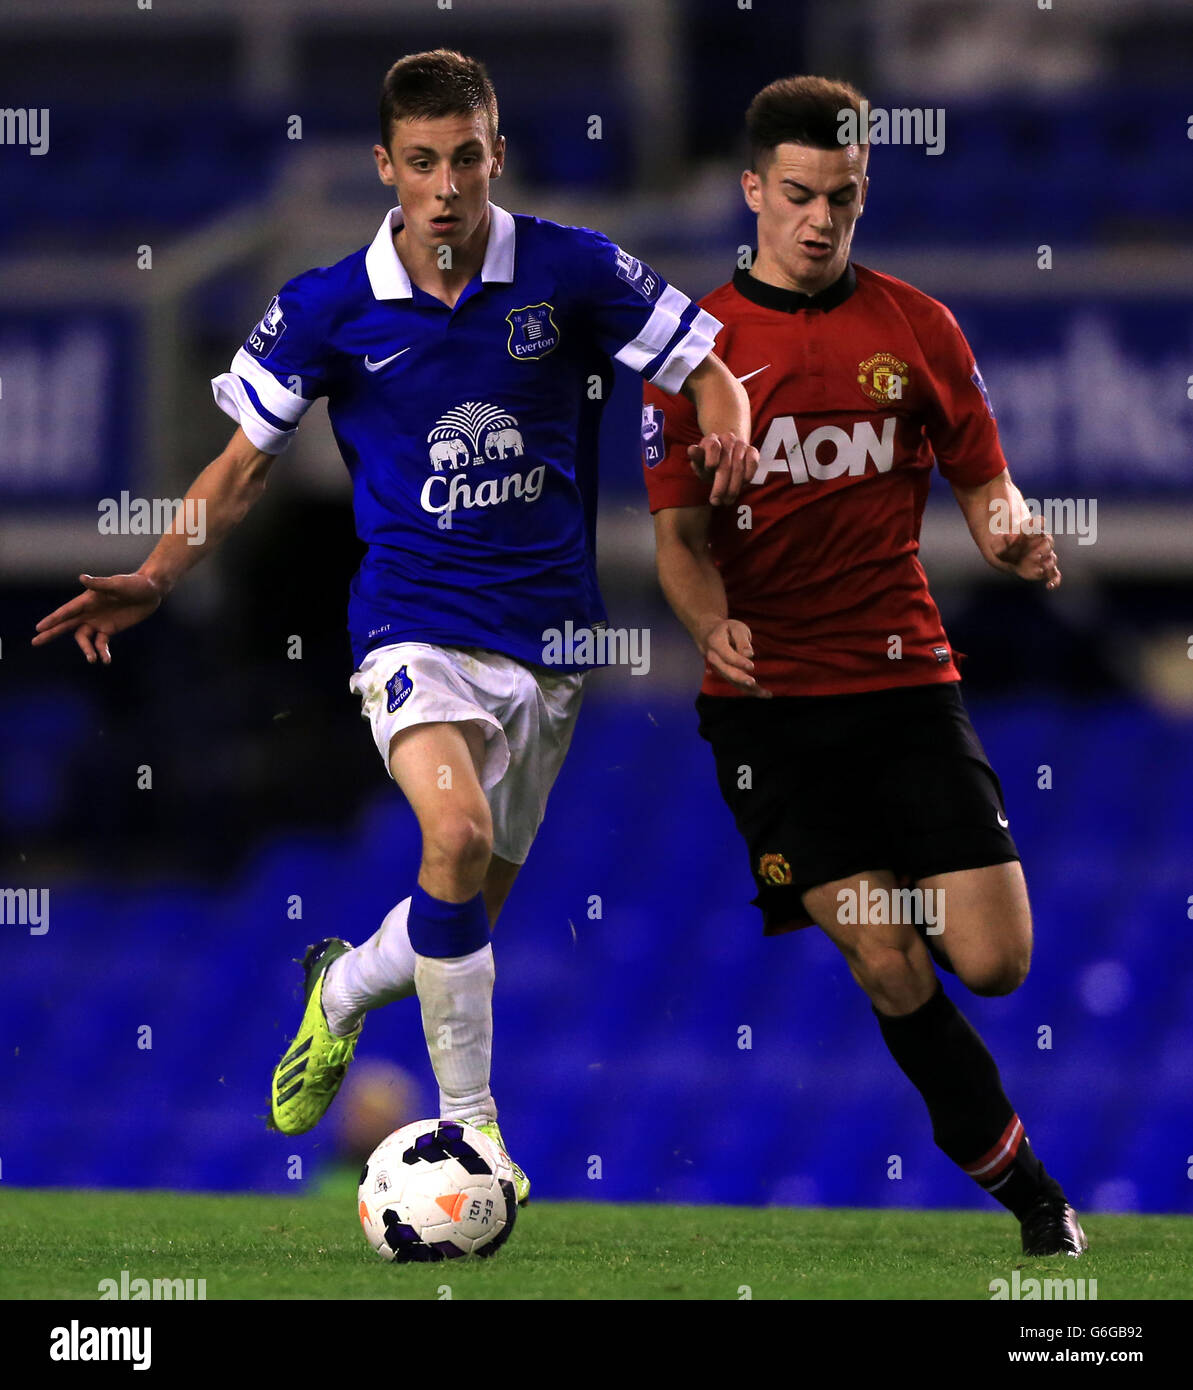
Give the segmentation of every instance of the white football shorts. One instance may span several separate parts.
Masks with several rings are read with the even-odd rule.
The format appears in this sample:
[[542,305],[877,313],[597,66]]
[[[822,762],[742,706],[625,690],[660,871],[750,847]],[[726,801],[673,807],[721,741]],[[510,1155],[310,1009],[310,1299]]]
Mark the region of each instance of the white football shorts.
[[446,647],[417,642],[401,642],[372,649],[350,680],[349,689],[362,697],[362,717],[370,723],[374,741],[389,776],[389,748],[394,735],[422,723],[475,721],[485,734],[485,756],[479,777],[492,813],[495,854],[514,864],[524,864],[545,813],[548,796],[569,747],[582,696],[584,672],[554,674],[541,667],[531,667],[508,656],[487,649]]

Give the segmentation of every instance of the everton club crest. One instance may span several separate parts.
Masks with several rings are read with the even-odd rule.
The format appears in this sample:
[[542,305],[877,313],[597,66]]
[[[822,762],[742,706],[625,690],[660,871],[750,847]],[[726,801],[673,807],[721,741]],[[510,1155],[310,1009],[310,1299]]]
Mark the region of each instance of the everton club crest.
[[407,665],[402,665],[391,677],[386,684],[387,704],[387,712],[394,713],[403,705],[413,690],[413,683],[407,672]]
[[530,360],[547,355],[557,346],[559,339],[559,330],[552,316],[553,307],[548,302],[512,310],[505,318],[510,325],[508,352],[517,360]]

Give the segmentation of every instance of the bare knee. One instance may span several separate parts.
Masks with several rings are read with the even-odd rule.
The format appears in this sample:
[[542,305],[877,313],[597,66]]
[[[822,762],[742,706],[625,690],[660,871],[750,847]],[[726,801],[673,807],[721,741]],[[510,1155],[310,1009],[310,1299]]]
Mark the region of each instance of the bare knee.
[[483,876],[490,860],[493,846],[491,827],[480,818],[463,811],[452,811],[438,817],[432,825],[424,828],[423,859],[426,866],[452,871],[455,875]]
[[905,948],[867,944],[845,953],[852,975],[879,1012],[890,1015],[902,1015],[914,1011],[931,997],[936,987],[936,976],[927,952],[916,937]]
[[956,965],[958,976],[968,989],[979,996],[990,997],[1009,995],[1019,988],[1027,977],[1030,963],[1029,951],[1019,951],[1009,954],[989,957]]

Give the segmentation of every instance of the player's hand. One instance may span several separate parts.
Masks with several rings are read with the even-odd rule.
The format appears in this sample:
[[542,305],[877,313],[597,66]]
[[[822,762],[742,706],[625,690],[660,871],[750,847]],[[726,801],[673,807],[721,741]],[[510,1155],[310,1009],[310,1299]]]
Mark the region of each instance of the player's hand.
[[1061,584],[1061,575],[1054,548],[1053,537],[1043,530],[1042,519],[1036,518],[1024,523],[1020,533],[1009,538],[1001,548],[994,551],[994,556],[1000,567],[1004,567],[1029,581],[1043,581],[1047,590],[1055,590]]
[[687,450],[694,472],[703,481],[713,481],[709,501],[714,506],[735,501],[743,485],[753,479],[759,460],[758,450],[747,441],[730,432],[705,435],[698,444],[692,445]]
[[697,645],[710,666],[732,684],[759,698],[772,698],[772,693],[758,686],[752,673],[754,668],[752,640],[749,628],[742,622],[726,618],[715,618],[701,631]]
[[37,625],[33,645],[42,645],[72,630],[77,644],[90,664],[100,659],[103,664],[110,664],[109,637],[149,617],[161,603],[163,594],[145,574],[135,573],[107,577],[79,576],[86,591],[43,618]]

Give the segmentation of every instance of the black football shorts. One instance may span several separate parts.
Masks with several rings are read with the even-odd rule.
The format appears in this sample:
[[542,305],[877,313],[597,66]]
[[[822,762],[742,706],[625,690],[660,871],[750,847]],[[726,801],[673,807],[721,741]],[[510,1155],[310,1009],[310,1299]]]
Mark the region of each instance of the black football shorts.
[[801,898],[810,888],[863,872],[887,868],[905,888],[928,876],[1020,859],[1008,829],[1001,785],[972,726],[956,681],[836,696],[754,698],[698,696],[699,732],[712,746],[719,785],[747,845],[766,935],[812,925]]

